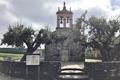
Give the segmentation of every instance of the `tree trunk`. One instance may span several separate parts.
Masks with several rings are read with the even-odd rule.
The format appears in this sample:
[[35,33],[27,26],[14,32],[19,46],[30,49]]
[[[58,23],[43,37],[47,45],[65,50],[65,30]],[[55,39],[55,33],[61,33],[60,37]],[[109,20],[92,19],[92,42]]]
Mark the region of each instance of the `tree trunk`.
[[32,48],[28,48],[26,52],[26,54],[25,52],[22,58],[21,57],[21,62],[27,61],[26,60],[26,55],[34,54],[33,53],[35,50]]
[[102,56],[102,60],[105,61],[109,61],[110,59],[110,53],[109,52],[111,51],[105,48],[101,48],[100,51]]

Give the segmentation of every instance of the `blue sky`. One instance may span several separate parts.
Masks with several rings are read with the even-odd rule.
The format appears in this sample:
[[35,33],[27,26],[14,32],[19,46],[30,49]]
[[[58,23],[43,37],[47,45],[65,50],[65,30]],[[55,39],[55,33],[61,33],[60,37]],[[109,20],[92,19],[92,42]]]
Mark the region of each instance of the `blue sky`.
[[0,0],[0,38],[1,40],[2,36],[7,30],[9,24],[15,24],[16,22],[21,23],[28,25],[32,25],[34,29],[38,30],[39,29],[47,25],[51,27],[49,28],[55,29],[56,25],[56,12],[59,6],[62,10],[63,2],[65,1],[68,10],[71,6],[71,8],[74,14],[74,23],[76,19],[76,18],[80,17],[80,16],[86,9],[88,12],[87,16],[93,16],[91,15],[100,16],[104,16],[108,18],[112,17],[110,16],[115,16],[120,14],[120,0]]

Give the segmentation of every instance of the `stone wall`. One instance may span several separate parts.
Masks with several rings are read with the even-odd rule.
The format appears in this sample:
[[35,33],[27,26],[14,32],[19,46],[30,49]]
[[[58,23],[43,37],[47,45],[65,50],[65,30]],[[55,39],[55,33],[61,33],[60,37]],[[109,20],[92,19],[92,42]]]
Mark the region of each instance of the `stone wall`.
[[[39,76],[40,80],[58,80],[58,77],[60,69],[60,62],[41,62],[39,66],[40,68],[38,69],[38,66],[26,66],[25,63],[21,62],[16,62],[4,61],[0,61],[0,72],[8,75],[14,77],[18,77],[26,80],[27,77],[27,80],[38,80],[38,76]],[[26,68],[28,68],[28,73],[27,75],[26,72]],[[39,69],[39,75],[38,75],[38,71]],[[28,75],[28,78],[27,76]]]
[[[81,36],[79,35],[77,36],[80,36],[81,40],[77,41],[75,41],[75,39],[77,35],[76,36],[76,31],[74,29],[70,28],[60,28],[62,29],[57,29],[57,30],[53,32],[59,41],[56,43],[53,37],[53,42],[51,44],[47,45],[46,44],[45,51],[45,60],[48,61],[78,61],[82,60],[83,62],[84,58],[84,53],[85,49],[82,45],[83,41],[84,42],[82,34]],[[65,38],[66,39],[61,39],[61,38]]]

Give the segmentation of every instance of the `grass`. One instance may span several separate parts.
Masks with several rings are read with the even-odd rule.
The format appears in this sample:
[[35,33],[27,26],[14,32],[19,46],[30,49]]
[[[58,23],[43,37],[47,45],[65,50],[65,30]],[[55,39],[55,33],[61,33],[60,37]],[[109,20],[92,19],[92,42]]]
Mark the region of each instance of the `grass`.
[[19,54],[7,53],[0,53],[0,61],[20,61],[21,57],[22,59],[23,54]]

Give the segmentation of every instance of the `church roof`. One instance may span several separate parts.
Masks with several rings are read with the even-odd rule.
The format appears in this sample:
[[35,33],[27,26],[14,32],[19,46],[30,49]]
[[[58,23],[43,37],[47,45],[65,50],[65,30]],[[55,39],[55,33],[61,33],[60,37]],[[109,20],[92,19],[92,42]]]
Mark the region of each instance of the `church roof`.
[[62,10],[59,10],[55,13],[58,14],[72,14],[74,13],[70,11],[72,10],[68,11],[66,8],[65,3],[64,1],[64,6]]

